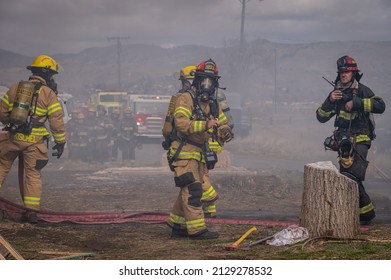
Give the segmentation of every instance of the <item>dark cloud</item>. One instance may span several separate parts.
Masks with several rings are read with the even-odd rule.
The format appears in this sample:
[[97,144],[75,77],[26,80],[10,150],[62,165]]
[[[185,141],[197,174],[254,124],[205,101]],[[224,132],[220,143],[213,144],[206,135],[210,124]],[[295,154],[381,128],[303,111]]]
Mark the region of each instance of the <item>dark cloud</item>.
[[[1,48],[29,55],[40,53],[48,54],[78,52],[89,47],[114,44],[106,39],[111,36],[130,36],[129,43],[147,43],[165,45],[197,44],[212,46],[222,45],[225,40],[238,39],[240,30],[241,4],[238,0],[199,0],[195,1],[177,0],[69,0],[65,1],[55,0],[3,0],[0,4],[0,33],[2,37],[0,43]],[[391,7],[389,0],[337,0],[323,1],[301,0],[290,1],[282,0],[268,0],[260,1],[252,0],[247,3],[245,29],[247,39],[263,38],[275,41],[299,42],[308,41],[353,40],[391,41]]]

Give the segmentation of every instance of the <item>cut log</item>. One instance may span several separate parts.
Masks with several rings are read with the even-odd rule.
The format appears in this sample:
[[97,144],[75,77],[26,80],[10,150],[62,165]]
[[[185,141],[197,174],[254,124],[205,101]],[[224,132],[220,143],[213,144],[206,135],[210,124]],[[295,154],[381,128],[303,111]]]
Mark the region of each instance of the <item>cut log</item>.
[[342,238],[355,238],[359,233],[359,196],[357,183],[349,178],[341,174],[331,161],[321,162],[306,164],[304,168],[304,183],[300,222],[301,226],[307,228],[311,237],[320,237],[324,236]]

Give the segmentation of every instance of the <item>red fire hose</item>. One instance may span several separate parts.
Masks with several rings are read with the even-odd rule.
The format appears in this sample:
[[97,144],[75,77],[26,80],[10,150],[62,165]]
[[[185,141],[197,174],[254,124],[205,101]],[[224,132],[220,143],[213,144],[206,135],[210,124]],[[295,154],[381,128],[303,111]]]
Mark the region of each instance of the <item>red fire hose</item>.
[[[37,216],[39,220],[50,223],[57,223],[68,222],[80,224],[116,224],[133,222],[144,223],[165,223],[168,219],[168,214],[159,212],[120,213],[110,213],[88,212],[62,212],[42,210],[37,212]],[[208,223],[225,224],[247,224],[258,225],[281,226],[297,225],[297,222],[266,221],[256,220],[230,219],[231,218],[213,218],[211,219],[206,219]],[[0,210],[4,212],[5,216],[13,220],[20,220],[20,218],[28,209],[23,206],[18,205],[5,199],[0,196]]]

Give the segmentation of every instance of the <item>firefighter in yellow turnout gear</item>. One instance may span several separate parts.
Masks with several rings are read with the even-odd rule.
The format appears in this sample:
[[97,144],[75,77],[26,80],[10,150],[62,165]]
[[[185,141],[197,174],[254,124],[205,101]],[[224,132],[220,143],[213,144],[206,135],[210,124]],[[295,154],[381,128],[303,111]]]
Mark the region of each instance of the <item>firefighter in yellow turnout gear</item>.
[[[205,218],[206,217],[216,217],[217,215],[216,201],[219,199],[218,194],[214,187],[212,186],[208,170],[204,175],[202,184],[203,192],[201,200]],[[190,89],[194,78],[197,66],[190,65],[185,67],[180,71],[179,75],[179,79],[182,83],[182,87],[180,91],[175,95],[177,97],[182,93]],[[225,95],[219,91],[217,94],[217,99],[221,106],[225,116],[223,120],[225,123],[225,118],[229,119],[228,120],[228,124],[232,129],[233,123],[232,115],[229,108]],[[222,150],[222,143],[220,143],[213,137],[209,137],[208,142],[209,148],[217,154],[220,154]],[[224,101],[224,106],[220,103],[220,99]],[[167,129],[171,131],[170,127]]]
[[[176,133],[169,150],[169,162],[174,172],[176,186],[180,188],[178,197],[172,208],[170,215],[169,223],[172,227],[172,236],[187,236],[194,239],[211,239],[218,238],[218,233],[208,231],[205,222],[201,199],[203,195],[202,183],[204,175],[207,171],[207,167],[212,169],[217,160],[216,154],[211,153],[207,142],[212,132],[217,131],[231,131],[226,122],[226,118],[215,98],[215,92],[218,87],[218,70],[216,64],[210,59],[200,63],[194,73],[194,80],[191,87],[178,96],[175,103],[174,116],[174,124]],[[232,131],[231,134],[224,136],[218,139],[222,143],[232,138]]]
[[[216,217],[217,213],[216,202],[218,198],[218,194],[212,185],[210,179],[208,170],[207,169],[205,174],[204,174],[202,186],[203,191],[201,200],[205,218],[206,217]],[[181,69],[179,75],[179,79],[182,83],[182,87],[179,91],[175,96],[176,98],[181,94],[191,89],[191,86],[193,82],[197,66],[190,65]],[[208,141],[209,146],[217,155],[223,150],[219,143],[210,137]]]
[[[5,126],[6,133],[1,134],[0,143],[0,186],[2,185],[15,159],[19,156],[19,160],[23,160],[25,170],[26,174],[24,188],[22,191],[24,205],[33,210],[38,210],[40,207],[42,188],[41,175],[41,171],[48,161],[48,150],[46,141],[49,137],[49,133],[45,125],[46,120],[48,120],[51,133],[56,143],[53,148],[56,152],[57,159],[63,154],[66,138],[63,119],[63,113],[62,108],[57,98],[57,86],[53,79],[53,75],[58,73],[59,69],[59,64],[52,58],[46,55],[42,55],[37,57],[31,65],[27,67],[32,73],[28,81],[17,83],[11,86],[9,90],[3,97],[0,102],[0,120]],[[25,218],[30,222],[36,222],[36,215],[32,210],[32,214]],[[33,87],[32,91],[28,88],[28,84]]]

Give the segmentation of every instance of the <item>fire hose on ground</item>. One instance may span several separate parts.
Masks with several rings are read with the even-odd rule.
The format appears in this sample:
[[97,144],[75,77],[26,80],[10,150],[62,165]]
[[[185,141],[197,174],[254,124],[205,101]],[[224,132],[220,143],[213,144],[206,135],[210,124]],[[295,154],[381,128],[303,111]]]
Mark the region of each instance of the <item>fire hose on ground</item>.
[[[165,223],[168,219],[168,213],[158,212],[136,212],[138,213],[130,212],[129,213],[123,212],[119,213],[87,212],[65,212],[45,210],[36,211],[36,213],[39,221],[50,223],[63,223],[67,222],[79,224],[117,224],[134,222],[135,223],[148,223],[152,224],[161,223]],[[297,225],[299,222],[267,221],[246,219],[228,218],[206,218],[207,223],[245,225],[249,224],[253,225],[284,226]],[[0,198],[0,209],[3,213],[4,217],[11,219],[9,220],[19,221],[24,213],[30,209],[14,203],[1,197]]]

